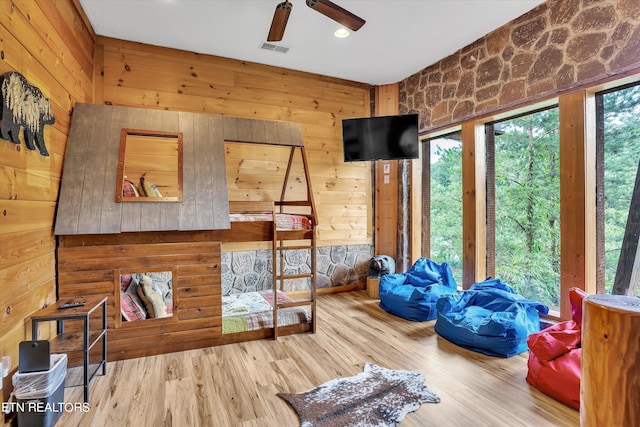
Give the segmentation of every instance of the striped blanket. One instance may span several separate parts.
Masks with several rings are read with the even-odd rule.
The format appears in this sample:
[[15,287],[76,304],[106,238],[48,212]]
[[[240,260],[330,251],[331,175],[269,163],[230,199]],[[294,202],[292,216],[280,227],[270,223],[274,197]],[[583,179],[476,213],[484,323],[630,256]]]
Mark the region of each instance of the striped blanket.
[[[249,331],[273,327],[273,309],[271,302],[273,299],[273,293],[269,291],[262,292],[254,292],[231,294],[222,297],[222,312],[223,320],[222,325],[223,333],[233,333]],[[307,312],[304,308],[296,307],[294,308],[278,309],[278,326],[284,326],[308,322],[310,319]],[[283,302],[290,301],[290,298],[282,292],[278,292],[278,301]]]
[[[298,215],[279,213],[276,216],[276,228],[279,230],[305,230],[313,228],[311,222],[305,215]],[[266,221],[272,221],[273,217],[271,213],[251,214],[246,214],[232,213],[230,216],[230,221],[235,222]]]

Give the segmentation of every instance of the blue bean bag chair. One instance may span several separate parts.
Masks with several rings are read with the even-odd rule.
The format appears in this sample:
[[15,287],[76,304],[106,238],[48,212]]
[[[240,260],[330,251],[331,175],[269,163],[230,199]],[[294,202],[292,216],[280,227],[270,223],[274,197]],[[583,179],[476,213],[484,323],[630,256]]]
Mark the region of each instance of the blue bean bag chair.
[[508,357],[527,351],[527,339],[530,334],[540,330],[540,314],[547,314],[549,309],[546,305],[524,298],[498,279],[491,279],[475,284],[468,290],[439,298],[436,305],[437,315],[435,330],[440,336],[462,347],[491,356]]
[[457,292],[457,286],[449,265],[445,263],[439,264],[426,258],[419,258],[409,270],[402,274],[389,274],[381,276],[379,284],[380,307],[387,312],[402,318],[413,321],[425,321],[435,319],[436,315],[435,307],[438,298],[444,295]]

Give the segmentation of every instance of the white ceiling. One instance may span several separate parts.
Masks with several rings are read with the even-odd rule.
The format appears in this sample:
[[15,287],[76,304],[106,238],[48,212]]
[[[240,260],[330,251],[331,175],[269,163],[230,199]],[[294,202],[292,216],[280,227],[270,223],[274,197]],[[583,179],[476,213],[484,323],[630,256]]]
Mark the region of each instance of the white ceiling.
[[520,16],[544,1],[540,0],[333,0],[336,4],[366,20],[365,26],[345,39],[338,39],[332,34],[340,25],[306,6],[305,0],[291,0],[293,7],[283,39],[275,44],[291,48],[286,54],[260,49],[266,38],[276,6],[281,0],[79,0],[98,35],[270,65],[335,77],[376,85],[395,83],[444,58],[502,25]]

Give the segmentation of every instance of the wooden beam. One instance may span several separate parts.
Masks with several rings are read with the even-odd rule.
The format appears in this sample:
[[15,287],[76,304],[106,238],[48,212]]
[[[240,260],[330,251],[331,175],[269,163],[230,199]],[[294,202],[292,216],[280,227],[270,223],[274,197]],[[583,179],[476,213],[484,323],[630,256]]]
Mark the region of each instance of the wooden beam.
[[560,257],[560,296],[561,294],[560,319],[571,319],[571,310],[569,299],[565,297],[571,287],[578,287],[591,294],[595,293],[596,275],[595,184],[595,120],[592,124],[586,117],[594,111],[587,111],[595,108],[595,102],[592,96],[588,97],[584,90],[559,97],[560,133],[560,236],[562,249]]
[[[375,234],[374,238],[375,254],[384,254],[395,258],[398,265],[398,186],[402,183],[398,183],[398,161],[375,161]],[[375,116],[393,115],[398,113],[398,84],[379,86],[375,88]]]
[[[423,216],[421,208],[422,204],[422,159],[410,160],[410,173],[411,177],[409,214],[410,220],[410,225],[409,229],[410,233],[409,239],[410,259],[411,266],[422,256],[422,218]],[[425,144],[420,143],[421,157],[429,155],[429,151],[423,151]]]
[[639,163],[628,216],[624,236],[613,287],[612,294],[619,295],[626,295],[635,296],[640,276],[640,252],[639,247],[640,225],[640,161]]
[[462,125],[462,157],[463,227],[463,288],[467,289],[474,283],[486,279],[486,174],[485,151],[485,139],[484,124],[477,122],[467,122]]
[[[396,258],[396,265],[403,269],[403,261],[413,264],[422,254],[422,212],[421,208],[422,200],[422,169],[420,159],[409,161],[409,174],[407,183],[400,178],[402,162],[398,161],[375,161],[375,168],[376,183],[375,216],[376,231],[375,236],[375,254],[386,254]],[[375,116],[381,116],[398,114],[398,84],[392,84],[375,87]],[[400,200],[399,193],[408,184],[409,197],[408,204],[408,218],[401,214],[402,209],[400,205],[406,203]],[[409,253],[403,253],[403,247],[408,247]],[[400,235],[407,230],[406,235]]]
[[489,124],[485,126],[486,150],[485,156],[486,178],[486,204],[487,226],[486,242],[487,258],[486,262],[487,276],[496,277],[495,268],[496,253],[495,236],[496,226],[495,222],[496,216],[496,188],[495,184],[496,180],[495,173],[495,128],[493,124]]
[[[422,153],[421,158],[422,166],[421,181],[420,185],[423,190],[421,199],[422,199],[419,213],[422,219],[421,224],[421,240],[422,238],[421,246],[422,256],[430,258],[431,256],[430,250],[431,248],[430,242],[431,232],[431,166],[430,162],[431,144],[431,139],[426,139],[421,145]],[[412,210],[412,213],[418,213]]]

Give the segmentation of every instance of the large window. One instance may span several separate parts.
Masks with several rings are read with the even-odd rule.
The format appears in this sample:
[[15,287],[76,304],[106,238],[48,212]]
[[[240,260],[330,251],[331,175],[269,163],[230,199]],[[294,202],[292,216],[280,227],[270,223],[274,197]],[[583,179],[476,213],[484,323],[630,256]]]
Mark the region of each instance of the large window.
[[423,152],[429,152],[429,165],[425,170],[430,172],[429,193],[430,197],[429,218],[429,258],[437,262],[447,262],[450,266],[457,283],[462,285],[462,164],[461,160],[462,150],[459,132],[428,140],[425,144],[430,149]]
[[559,129],[558,108],[552,108],[497,123],[493,148],[495,161],[495,276],[514,288],[520,294],[548,305],[554,311],[559,310],[560,298],[560,286],[559,161]]
[[[601,180],[598,194],[599,208],[599,225],[603,238],[598,247],[599,269],[598,292],[611,293],[614,285],[629,212],[630,204],[640,160],[640,85],[610,91],[597,95],[599,134],[599,155],[598,164]],[[637,285],[631,284],[632,292]]]
[[[548,305],[552,317],[569,318],[571,308],[565,298],[569,287],[576,286],[595,292],[640,294],[637,271],[636,230],[627,231],[629,227],[638,227],[628,214],[640,212],[640,176],[640,82],[635,82],[614,88],[610,82],[594,96],[596,108],[592,108],[593,92],[588,90],[560,96],[557,101],[561,107],[550,107],[551,98],[537,105],[538,110],[505,119],[507,112],[486,119],[485,149],[477,149],[479,120],[472,121],[474,134],[469,134],[468,146],[460,143],[460,133],[425,139],[422,158],[423,184],[423,226],[422,253],[436,261],[450,263],[460,285],[463,265],[468,278],[496,277],[501,279],[521,295]],[[461,164],[486,170],[485,177],[468,177],[467,188],[462,186]],[[475,222],[463,223],[461,198],[475,204]],[[486,212],[476,190],[482,179],[486,177]],[[563,188],[562,243],[561,248],[560,199],[561,179]],[[560,152],[564,156],[560,176]],[[560,114],[566,122],[560,127]],[[485,159],[485,166],[474,163]]]

